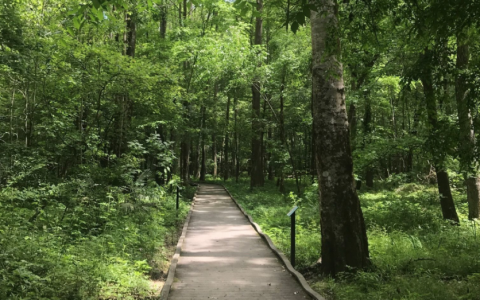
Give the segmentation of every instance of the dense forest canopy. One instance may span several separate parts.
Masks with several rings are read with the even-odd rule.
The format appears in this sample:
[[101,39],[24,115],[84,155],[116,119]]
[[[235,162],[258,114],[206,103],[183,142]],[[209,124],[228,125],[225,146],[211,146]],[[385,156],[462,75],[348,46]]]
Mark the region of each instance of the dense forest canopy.
[[[369,249],[367,237],[375,226],[392,229],[370,213],[363,199],[375,191],[386,195],[397,189],[426,188],[433,197],[428,206],[413,204],[422,215],[435,216],[435,223],[461,231],[477,225],[480,214],[480,54],[480,2],[476,0],[443,1],[439,0],[243,0],[229,1],[207,0],[90,0],[0,0],[0,278],[0,299],[111,299],[121,294],[139,298],[151,296],[144,276],[154,277],[160,261],[170,259],[161,251],[175,235],[179,222],[189,208],[184,203],[179,214],[172,213],[177,184],[189,198],[191,182],[213,180],[249,185],[250,193],[261,193],[267,185],[293,203],[313,199],[311,221],[320,231],[315,242],[316,259],[322,257],[318,274],[335,277],[349,270],[374,270],[377,251]],[[467,246],[472,269],[452,276],[478,276],[480,263]],[[378,208],[392,203],[379,200]]]

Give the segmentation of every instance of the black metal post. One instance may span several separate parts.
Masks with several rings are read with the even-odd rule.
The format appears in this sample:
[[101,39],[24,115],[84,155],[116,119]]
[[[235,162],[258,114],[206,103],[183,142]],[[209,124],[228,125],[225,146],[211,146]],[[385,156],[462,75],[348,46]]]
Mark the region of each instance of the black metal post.
[[176,209],[178,212],[179,206],[179,187],[177,186],[176,201]]
[[295,266],[295,212],[293,212],[293,214],[291,216],[291,263],[294,268]]

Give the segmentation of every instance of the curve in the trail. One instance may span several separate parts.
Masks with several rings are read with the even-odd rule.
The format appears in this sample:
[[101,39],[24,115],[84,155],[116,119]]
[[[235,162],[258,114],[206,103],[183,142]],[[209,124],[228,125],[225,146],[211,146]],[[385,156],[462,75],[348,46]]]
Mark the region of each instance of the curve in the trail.
[[193,210],[175,274],[175,280],[170,291],[168,299],[173,300],[249,299],[254,300],[311,299],[257,233],[226,192],[223,187],[216,185],[206,185],[202,184],[197,192],[196,203]]

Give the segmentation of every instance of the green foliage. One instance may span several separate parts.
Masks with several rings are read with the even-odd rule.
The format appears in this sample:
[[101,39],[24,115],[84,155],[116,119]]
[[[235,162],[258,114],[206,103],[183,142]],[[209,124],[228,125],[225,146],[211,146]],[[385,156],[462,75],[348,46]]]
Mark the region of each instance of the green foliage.
[[[145,298],[152,294],[148,279],[155,264],[153,260],[156,254],[162,248],[174,243],[174,237],[177,233],[177,226],[185,216],[189,207],[188,202],[181,201],[180,212],[175,214],[175,193],[171,194],[151,182],[142,183],[138,181],[126,180],[132,186],[114,187],[101,180],[91,180],[96,177],[88,172],[99,171],[83,168],[81,177],[57,185],[43,184],[38,189],[6,188],[0,193],[0,247],[2,251],[0,258],[0,275],[3,279],[0,284],[0,299],[109,299],[113,297],[121,299]],[[110,176],[118,175],[118,170],[112,169]],[[192,195],[190,191],[184,194],[183,200]],[[130,170],[128,166],[120,166],[125,172]],[[171,257],[161,257],[167,262]],[[110,177],[104,172],[104,178]]]
[[[480,262],[478,254],[480,222],[476,221],[467,222],[464,205],[458,201],[463,220],[461,226],[453,226],[442,220],[436,190],[430,187],[418,184],[403,184],[394,191],[383,190],[360,193],[362,207],[366,222],[371,256],[373,267],[369,270],[343,274],[337,279],[322,278],[317,276],[312,267],[320,257],[320,235],[318,217],[318,197],[316,184],[307,188],[303,196],[299,197],[292,192],[284,195],[279,193],[273,183],[269,184],[264,188],[257,188],[253,191],[249,190],[247,180],[237,184],[226,181],[225,185],[243,207],[272,239],[277,247],[289,257],[290,243],[290,221],[286,214],[293,205],[298,205],[297,216],[297,268],[302,271],[316,290],[331,299],[477,299],[480,292],[478,273]],[[294,182],[288,181],[287,189],[294,190]]]

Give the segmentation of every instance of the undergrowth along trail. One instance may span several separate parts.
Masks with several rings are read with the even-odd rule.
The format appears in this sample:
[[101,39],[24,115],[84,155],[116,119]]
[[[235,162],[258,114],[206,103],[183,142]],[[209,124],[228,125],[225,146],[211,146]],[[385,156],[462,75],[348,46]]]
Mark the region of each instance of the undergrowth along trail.
[[312,287],[329,299],[349,300],[360,299],[414,299],[437,300],[466,299],[475,300],[480,298],[480,257],[478,250],[480,245],[479,226],[478,221],[468,221],[466,204],[463,198],[457,203],[462,221],[461,226],[452,226],[441,218],[441,212],[438,206],[438,194],[433,186],[415,184],[404,184],[395,189],[382,189],[360,192],[360,198],[366,222],[373,265],[371,269],[350,274],[346,273],[335,279],[318,276],[317,261],[320,257],[320,228],[318,218],[319,211],[317,188],[315,184],[306,188],[302,196],[295,195],[294,181],[287,182],[287,187],[291,192],[281,194],[273,182],[267,183],[265,187],[251,190],[247,180],[241,180],[239,184],[229,181],[223,183],[242,206],[271,238],[277,247],[289,257],[290,245],[290,221],[286,214],[294,205],[298,205],[297,216],[297,232],[296,259],[297,267],[311,283]]

